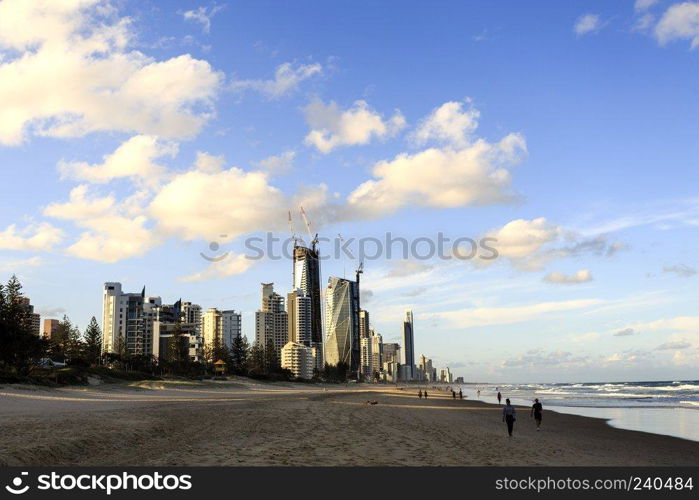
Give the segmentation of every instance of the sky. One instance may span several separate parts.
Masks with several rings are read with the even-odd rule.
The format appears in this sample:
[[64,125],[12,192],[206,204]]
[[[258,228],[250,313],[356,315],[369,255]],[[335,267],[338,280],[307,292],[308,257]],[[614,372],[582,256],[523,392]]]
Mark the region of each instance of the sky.
[[[287,240],[293,232],[309,241],[300,206],[321,238],[322,282],[332,275],[350,277],[363,259],[362,304],[385,342],[399,342],[405,308],[414,310],[416,352],[469,381],[551,382],[694,379],[699,371],[698,246],[699,214],[699,2],[670,0],[534,2],[370,1],[252,1],[0,0],[0,279],[17,273],[41,317],[69,317],[84,328],[93,315],[100,318],[102,283],[119,280],[127,291],[145,290],[171,304],[179,298],[210,307],[243,311],[243,332],[252,340],[261,282],[273,282],[279,294],[291,291],[290,260],[250,250],[269,234]],[[499,255],[492,260],[481,246],[471,259],[467,240],[439,256],[426,254],[439,236],[489,242]],[[415,252],[376,252],[375,238],[384,241],[388,235],[413,243]],[[333,255],[336,244],[353,247],[354,255]],[[358,241],[364,237],[366,253],[360,259]]]

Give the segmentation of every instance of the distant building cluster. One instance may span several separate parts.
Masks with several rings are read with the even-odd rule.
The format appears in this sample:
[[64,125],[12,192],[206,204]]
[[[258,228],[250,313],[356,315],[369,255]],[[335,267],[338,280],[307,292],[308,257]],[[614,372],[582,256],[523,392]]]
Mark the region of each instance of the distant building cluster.
[[[370,314],[360,303],[360,282],[363,266],[359,265],[354,280],[332,276],[328,278],[323,309],[321,298],[320,256],[315,238],[309,248],[295,240],[291,290],[285,296],[276,292],[273,283],[262,283],[260,308],[255,313],[255,344],[264,351],[274,350],[273,357],[281,368],[288,369],[296,378],[309,379],[327,367],[343,367],[348,377],[361,381],[406,382],[453,382],[453,375],[448,367],[437,370],[431,359],[422,354],[416,363],[414,319],[412,310],[406,310],[402,322],[402,343],[383,342],[383,336],[372,328]],[[160,296],[147,295],[145,286],[140,292],[125,292],[119,282],[106,282],[102,287],[102,351],[106,353],[151,356],[161,360],[169,358],[174,340],[178,340],[191,361],[203,361],[208,348],[224,346],[230,350],[243,333],[241,312],[231,309],[210,308],[204,311],[199,304],[180,300],[172,304],[163,304]],[[40,316],[35,314],[28,298],[23,298],[23,304],[30,314],[33,331],[50,339],[59,330],[60,322],[55,319],[45,319],[42,328]]]

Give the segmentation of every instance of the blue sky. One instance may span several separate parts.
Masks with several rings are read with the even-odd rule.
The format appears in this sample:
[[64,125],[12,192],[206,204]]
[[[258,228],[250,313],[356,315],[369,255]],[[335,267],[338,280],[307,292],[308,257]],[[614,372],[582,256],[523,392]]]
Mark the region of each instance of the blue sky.
[[[37,309],[47,318],[67,314],[82,326],[101,313],[101,284],[120,280],[128,290],[146,289],[171,303],[181,297],[210,307],[242,309],[245,334],[252,338],[261,282],[274,281],[280,294],[290,290],[290,262],[246,259],[244,239],[271,231],[287,238],[287,210],[293,211],[296,232],[306,235],[297,209],[303,204],[316,230],[328,238],[384,237],[386,231],[400,237],[495,237],[500,257],[494,261],[367,259],[361,286],[374,328],[388,341],[397,341],[405,307],[415,311],[416,350],[472,381],[568,381],[696,378],[699,356],[696,243],[699,224],[699,126],[699,3],[670,1],[568,2],[251,2],[48,0],[0,0],[0,247],[3,275],[18,274]],[[351,274],[358,261],[347,258],[323,262],[323,276]],[[211,266],[200,254],[225,254],[229,257]],[[208,249],[211,240],[221,244],[217,253]]]

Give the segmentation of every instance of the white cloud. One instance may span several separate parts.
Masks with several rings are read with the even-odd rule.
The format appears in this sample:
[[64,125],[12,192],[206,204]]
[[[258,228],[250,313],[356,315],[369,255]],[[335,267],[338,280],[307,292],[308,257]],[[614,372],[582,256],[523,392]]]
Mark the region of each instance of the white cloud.
[[48,251],[61,242],[64,234],[62,230],[53,226],[48,223],[45,222],[37,224],[32,224],[22,229],[18,230],[16,224],[11,224],[4,230],[0,232],[0,249],[27,251]]
[[322,75],[323,71],[322,65],[318,63],[295,65],[287,61],[276,68],[274,79],[266,80],[236,80],[230,85],[233,90],[241,91],[249,89],[256,91],[260,93],[269,99],[277,99],[285,96],[297,89],[302,82],[316,75]]
[[580,309],[586,309],[601,303],[600,299],[581,299],[575,300],[552,302],[545,302],[520,306],[491,307],[464,309],[433,313],[425,313],[419,317],[427,319],[435,318],[447,320],[454,328],[465,328],[507,324],[518,323],[542,319],[542,315]]
[[528,351],[524,354],[513,358],[506,359],[501,363],[501,367],[508,368],[537,367],[535,368],[548,367],[569,368],[573,367],[586,366],[590,361],[589,357],[585,356],[574,356],[571,352],[560,350],[549,352],[548,353],[539,348]]
[[640,11],[645,10],[651,7],[656,4],[659,0],[636,0],[634,6],[635,11]]
[[510,134],[497,143],[491,143],[480,139],[464,149],[432,148],[413,154],[399,154],[393,160],[377,162],[372,171],[375,179],[364,182],[349,195],[347,210],[351,215],[368,218],[376,218],[390,214],[405,206],[425,206],[441,208],[487,205],[514,201],[515,197],[510,191],[511,177],[507,168],[521,160],[527,152],[524,138],[518,134]]
[[600,17],[596,14],[585,14],[577,19],[574,28],[575,33],[579,36],[582,35],[597,31],[601,28]]
[[223,9],[223,6],[215,6],[210,8],[204,7],[198,7],[197,9],[185,11],[182,15],[185,20],[196,22],[202,25],[202,29],[204,33],[210,33],[211,27],[211,20],[217,13]]
[[683,341],[670,341],[672,342],[667,342],[660,345],[655,348],[657,350],[678,350],[687,349],[693,346],[691,343]]
[[43,258],[36,256],[30,258],[26,259],[11,261],[4,260],[0,265],[0,272],[7,273],[16,273],[18,269],[38,267],[44,264]]
[[336,103],[332,102],[326,105],[321,100],[315,100],[304,109],[306,120],[311,129],[305,139],[306,144],[314,147],[322,153],[327,154],[337,147],[366,144],[375,138],[379,139],[392,137],[406,126],[405,119],[399,110],[395,111],[392,117],[384,119],[382,115],[370,108],[367,102],[362,100],[355,101],[352,107],[346,110],[341,110]]
[[586,269],[578,271],[571,275],[567,275],[559,271],[555,271],[548,274],[543,278],[546,282],[554,284],[578,284],[592,281],[592,275],[590,271]]
[[655,28],[655,35],[659,43],[663,45],[675,40],[685,39],[691,41],[690,46],[693,49],[699,46],[699,2],[684,2],[670,6],[664,13]]
[[419,145],[434,141],[460,148],[466,147],[469,143],[471,134],[477,129],[480,112],[472,107],[463,111],[463,102],[447,102],[432,111],[430,115],[422,121],[412,135],[413,140]]
[[391,268],[386,275],[387,278],[392,278],[412,276],[429,271],[434,268],[432,265],[414,260],[400,260],[392,264]]
[[246,272],[256,261],[249,259],[244,255],[230,255],[218,262],[211,262],[203,271],[184,276],[178,280],[183,282],[209,281],[207,280],[225,278]]
[[208,62],[183,55],[163,61],[158,61],[128,47],[133,36],[129,18],[119,18],[104,0],[38,0],[30,2],[22,0],[5,0],[0,3],[0,49],[5,58],[0,58],[0,143],[15,145],[21,143],[29,133],[55,137],[78,137],[96,131],[120,131],[183,138],[196,134],[213,113],[213,104],[222,76],[211,68]]
[[140,205],[142,194],[138,193],[117,204],[112,196],[102,197],[88,197],[88,186],[82,185],[71,190],[69,202],[61,203],[52,203],[45,208],[44,215],[74,222],[78,226],[87,230],[80,235],[78,240],[66,249],[67,254],[77,257],[111,263],[124,259],[142,255],[161,242],[160,236],[147,226],[148,219],[143,213],[143,209]]
[[269,184],[267,173],[260,171],[246,171],[233,167],[214,172],[195,169],[174,176],[157,194],[148,207],[148,213],[158,222],[158,228],[167,234],[186,239],[202,238],[209,239],[220,238],[220,234],[226,234],[228,239],[253,232],[286,228],[288,207],[303,205],[309,211],[326,204],[326,188],[322,186],[306,191],[302,190],[296,197],[290,198],[277,188]]
[[155,136],[138,135],[131,138],[122,144],[112,153],[104,156],[101,164],[91,165],[85,162],[70,162],[60,161],[59,167],[62,177],[93,183],[105,183],[118,178],[129,178],[150,187],[156,187],[164,176],[166,168],[154,161],[165,156],[174,157],[179,149],[175,143],[159,141]]
[[293,151],[286,151],[280,154],[268,157],[256,163],[257,167],[269,172],[272,174],[287,174],[292,168],[296,153]]

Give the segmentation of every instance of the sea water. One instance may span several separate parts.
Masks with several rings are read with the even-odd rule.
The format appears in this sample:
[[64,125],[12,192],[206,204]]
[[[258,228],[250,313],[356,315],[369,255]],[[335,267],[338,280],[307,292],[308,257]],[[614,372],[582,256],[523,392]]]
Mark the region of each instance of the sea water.
[[466,384],[461,386],[469,399],[476,399],[477,389],[481,390],[480,400],[486,402],[495,402],[498,388],[504,398],[510,398],[513,404],[530,406],[535,398],[539,398],[545,409],[584,416],[608,419],[610,425],[620,428],[673,436],[695,441],[699,441],[699,380],[689,381],[576,383],[544,384]]

